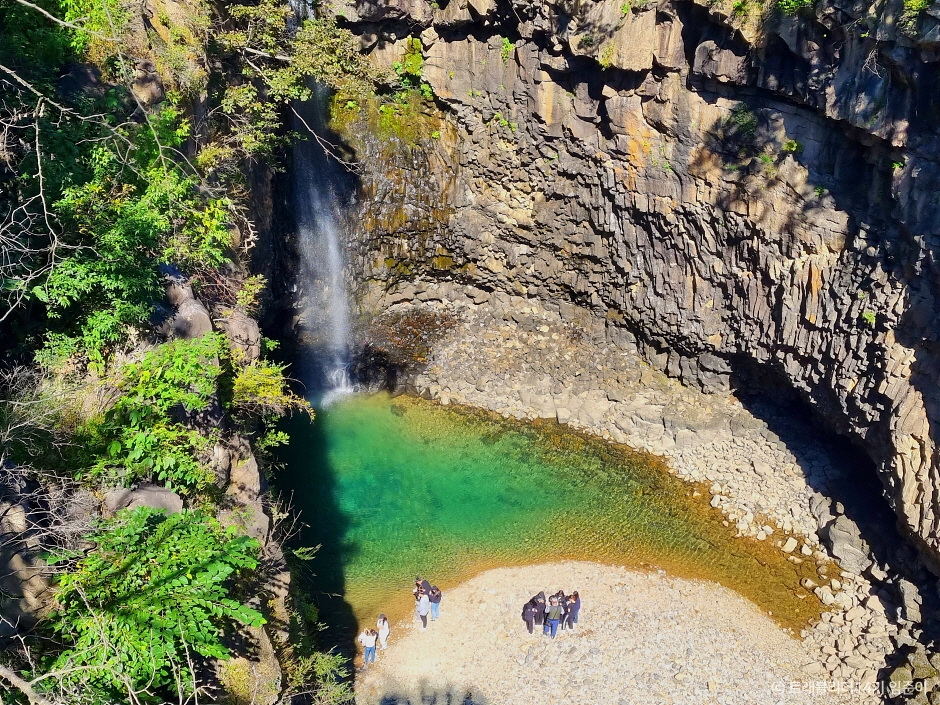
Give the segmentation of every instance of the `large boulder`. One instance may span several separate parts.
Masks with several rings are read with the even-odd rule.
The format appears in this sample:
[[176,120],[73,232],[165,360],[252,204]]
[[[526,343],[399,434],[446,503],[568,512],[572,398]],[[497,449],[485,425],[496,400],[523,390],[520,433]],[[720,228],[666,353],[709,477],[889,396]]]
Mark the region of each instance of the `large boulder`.
[[112,514],[122,509],[133,509],[144,506],[165,511],[169,514],[181,512],[183,508],[182,498],[177,494],[166,488],[156,485],[145,483],[140,485],[135,489],[119,488],[112,490],[105,495],[104,506]]
[[159,103],[165,99],[165,92],[163,82],[153,63],[146,60],[137,63],[135,68],[134,79],[131,85],[131,90],[136,100],[144,107],[150,107]]
[[30,522],[28,504],[5,502],[0,502],[0,639],[8,639],[33,627],[46,608],[51,596],[45,563],[36,556],[29,535]]
[[156,330],[164,337],[169,338],[198,339],[213,331],[212,319],[206,307],[195,298],[189,279],[174,267],[164,266],[160,268],[164,275],[166,301],[169,306],[158,307],[154,322]]
[[242,361],[248,363],[256,361],[261,355],[261,334],[257,321],[239,310],[234,310],[216,320],[219,329],[225,333],[232,351],[242,358]]
[[840,515],[825,529],[825,536],[829,543],[833,555],[837,558],[844,569],[850,572],[859,574],[872,563],[869,546],[866,541],[862,538],[857,525],[845,515]]
[[433,15],[430,3],[425,0],[329,0],[324,4],[330,12],[346,21],[356,23],[364,22],[369,23],[400,20],[425,26],[431,23]]

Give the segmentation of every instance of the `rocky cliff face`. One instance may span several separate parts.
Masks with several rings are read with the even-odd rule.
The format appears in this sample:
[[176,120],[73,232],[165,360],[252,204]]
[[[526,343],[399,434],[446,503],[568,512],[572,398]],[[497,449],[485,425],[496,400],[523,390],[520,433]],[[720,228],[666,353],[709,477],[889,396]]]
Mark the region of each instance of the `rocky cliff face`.
[[[447,167],[442,181],[421,167],[399,174],[449,204],[446,229],[411,216],[392,188],[383,207],[401,212],[401,218],[372,218],[361,261],[367,278],[391,286],[397,278],[446,278],[540,300],[612,342],[637,348],[669,373],[709,390],[725,388],[744,370],[772,369],[817,408],[834,429],[858,440],[877,463],[890,500],[905,527],[940,564],[940,461],[935,434],[940,415],[936,256],[940,241],[940,171],[937,167],[940,39],[937,20],[925,14],[916,28],[902,31],[900,2],[865,5],[826,1],[796,17],[756,15],[758,8],[675,0],[654,4],[604,1],[452,0],[437,10],[421,0],[381,3],[333,2],[382,62],[408,34],[421,35],[425,60],[423,75],[453,131],[424,144]],[[388,177],[370,159],[363,178],[367,188]]]

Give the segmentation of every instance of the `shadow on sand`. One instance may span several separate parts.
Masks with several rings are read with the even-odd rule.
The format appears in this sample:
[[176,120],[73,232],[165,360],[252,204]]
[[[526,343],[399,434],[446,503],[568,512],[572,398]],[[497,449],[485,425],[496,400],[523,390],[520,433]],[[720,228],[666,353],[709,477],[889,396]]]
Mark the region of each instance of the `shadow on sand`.
[[376,701],[377,705],[491,705],[481,694],[463,688],[450,687],[443,689],[431,689],[426,686],[422,685],[417,692],[407,694],[390,692],[383,695]]

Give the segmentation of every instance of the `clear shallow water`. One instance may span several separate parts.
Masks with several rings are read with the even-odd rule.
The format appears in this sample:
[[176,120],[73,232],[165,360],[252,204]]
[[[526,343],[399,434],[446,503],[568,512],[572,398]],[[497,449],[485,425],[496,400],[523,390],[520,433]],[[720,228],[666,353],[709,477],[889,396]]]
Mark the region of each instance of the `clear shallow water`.
[[[669,475],[657,458],[567,430],[555,423],[516,423],[484,412],[438,405],[415,397],[351,396],[318,413],[315,423],[292,419],[292,441],[283,458],[287,468],[279,477],[280,488],[294,491],[294,503],[306,525],[300,543],[321,547],[311,566],[311,587],[326,621],[352,629],[354,618],[372,621],[379,612],[402,617],[410,612],[413,577],[420,573],[445,589],[487,568],[573,558],[637,567],[662,567],[676,576],[712,579],[745,595],[786,626],[797,628],[819,614],[821,604],[798,586],[801,576],[819,580],[810,561],[797,566],[763,542],[735,538],[718,511],[707,506],[708,493],[693,499],[693,487]],[[558,588],[589,590],[589,586],[567,585],[560,575]]]

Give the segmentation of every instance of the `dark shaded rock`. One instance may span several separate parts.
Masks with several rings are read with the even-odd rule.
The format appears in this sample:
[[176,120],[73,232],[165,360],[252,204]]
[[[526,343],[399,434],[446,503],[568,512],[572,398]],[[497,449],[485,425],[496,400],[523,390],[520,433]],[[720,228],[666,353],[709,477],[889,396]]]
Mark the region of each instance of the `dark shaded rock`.
[[131,91],[138,102],[144,107],[151,107],[165,100],[165,92],[162,79],[151,61],[139,61],[135,68],[134,79],[131,85]]
[[325,5],[336,15],[349,22],[361,22],[372,23],[392,20],[397,21],[402,20],[424,26],[430,24],[433,15],[430,3],[425,0],[329,0]]
[[56,93],[60,98],[71,101],[84,97],[93,98],[99,98],[103,96],[109,87],[102,79],[100,68],[91,64],[81,64],[75,63],[67,66],[66,73],[60,77],[56,85]]
[[699,45],[696,49],[693,70],[697,73],[708,78],[713,78],[726,83],[745,84],[748,79],[748,65],[747,56],[735,52],[731,49],[721,48],[715,41],[709,40]]

